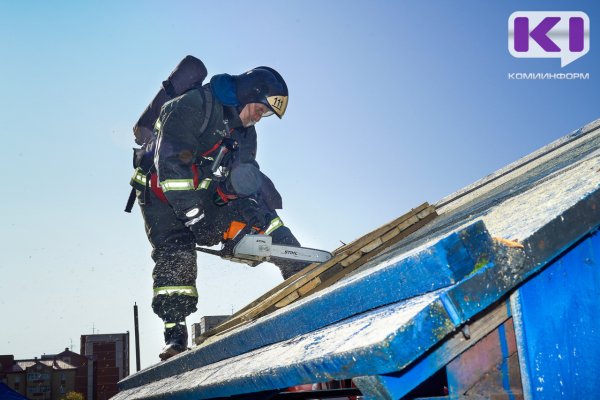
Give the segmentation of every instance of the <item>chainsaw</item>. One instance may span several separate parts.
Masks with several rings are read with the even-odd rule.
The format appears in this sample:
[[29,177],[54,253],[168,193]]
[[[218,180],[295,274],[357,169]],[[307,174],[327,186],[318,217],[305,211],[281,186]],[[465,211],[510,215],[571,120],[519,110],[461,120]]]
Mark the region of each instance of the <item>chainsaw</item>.
[[198,246],[195,250],[219,256],[224,259],[236,262],[245,263],[251,266],[257,266],[260,262],[281,260],[314,263],[321,263],[331,259],[332,255],[328,251],[296,246],[272,244],[272,236],[255,233],[245,233],[246,229],[243,229],[234,239],[225,241],[225,242],[220,250],[211,249]]

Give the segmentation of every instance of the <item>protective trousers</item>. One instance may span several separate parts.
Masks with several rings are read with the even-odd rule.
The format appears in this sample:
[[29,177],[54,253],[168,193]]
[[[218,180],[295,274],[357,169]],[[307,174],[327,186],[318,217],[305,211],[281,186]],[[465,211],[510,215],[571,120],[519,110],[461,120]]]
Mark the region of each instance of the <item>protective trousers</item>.
[[[151,256],[155,263],[153,274],[153,287],[154,293],[152,303],[153,310],[163,321],[171,323],[184,321],[185,317],[196,311],[198,296],[196,287],[197,265],[196,238],[185,224],[177,219],[171,207],[162,201],[150,190],[141,191],[136,190],[137,198],[145,223],[146,234],[153,248]],[[210,204],[207,214],[213,217],[208,221],[211,228],[210,234],[221,237],[232,221],[239,220],[240,212],[236,208],[234,203],[228,207],[219,207]],[[279,222],[270,233],[274,244],[300,245],[290,230]],[[308,263],[290,262],[279,262],[277,265],[285,279],[304,268]],[[280,221],[275,211],[269,210],[269,214],[274,221]]]

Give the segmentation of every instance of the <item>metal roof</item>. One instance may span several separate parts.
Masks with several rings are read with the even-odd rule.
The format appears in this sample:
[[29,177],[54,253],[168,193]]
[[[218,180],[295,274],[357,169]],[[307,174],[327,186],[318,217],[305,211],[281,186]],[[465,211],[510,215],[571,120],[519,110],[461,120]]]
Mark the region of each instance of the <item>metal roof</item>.
[[168,398],[173,399],[204,399],[273,390],[298,384],[402,371],[420,379],[416,361],[446,340],[468,320],[502,301],[508,293],[584,236],[595,230],[600,224],[600,123],[596,121],[454,194],[438,202],[438,218],[366,264],[357,272],[326,289],[219,337],[212,338],[190,351],[127,378],[119,384],[121,391],[114,399]]

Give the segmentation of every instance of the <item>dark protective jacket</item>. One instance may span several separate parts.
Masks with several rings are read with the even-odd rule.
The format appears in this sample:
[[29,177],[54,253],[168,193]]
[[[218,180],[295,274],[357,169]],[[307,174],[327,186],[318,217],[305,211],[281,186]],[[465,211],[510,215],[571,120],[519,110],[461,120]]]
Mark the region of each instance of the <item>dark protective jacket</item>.
[[[213,199],[219,183],[213,181],[213,176],[210,169],[219,147],[226,135],[225,120],[230,131],[230,137],[238,143],[238,149],[227,153],[221,164],[226,174],[233,168],[241,164],[251,164],[258,168],[256,160],[257,136],[254,127],[243,128],[237,109],[224,105],[213,95],[209,83],[201,88],[191,90],[167,103],[163,106],[155,127],[157,138],[154,160],[160,186],[167,200],[178,218],[184,221],[188,218],[185,211],[198,207],[202,209],[211,209]],[[281,209],[281,198],[271,182],[264,174],[260,174],[260,186],[258,191],[269,209]]]
[[185,211],[196,206],[204,208],[209,199],[207,190],[211,183],[209,156],[216,151],[220,143],[225,136],[225,126],[223,120],[223,106],[219,104],[212,94],[208,84],[202,88],[191,90],[165,104],[162,108],[155,126],[157,136],[154,163],[157,170],[158,180],[165,196],[178,218],[185,219]]

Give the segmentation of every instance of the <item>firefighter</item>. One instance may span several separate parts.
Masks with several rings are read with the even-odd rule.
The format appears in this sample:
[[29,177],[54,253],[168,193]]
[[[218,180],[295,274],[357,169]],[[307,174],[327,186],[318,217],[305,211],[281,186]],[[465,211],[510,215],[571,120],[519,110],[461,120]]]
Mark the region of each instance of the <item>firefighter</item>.
[[[156,139],[145,148],[146,154],[153,154],[151,174],[145,175],[137,171],[132,180],[145,222],[147,236],[153,248],[152,255],[155,265],[153,272],[153,310],[164,322],[165,346],[159,357],[164,360],[187,349],[188,336],[185,318],[195,311],[198,297],[195,283],[197,274],[195,245],[212,246],[232,238],[246,225],[273,237],[273,243],[299,246],[298,241],[277,215],[275,210],[281,207],[281,198],[269,178],[262,174],[255,159],[257,144],[255,124],[264,118],[274,114],[282,118],[286,110],[288,99],[288,90],[285,82],[278,72],[268,67],[258,67],[240,75],[219,74],[213,77],[208,84],[194,88],[164,104],[154,127]],[[307,263],[281,262],[277,265],[285,279],[303,268]]]

